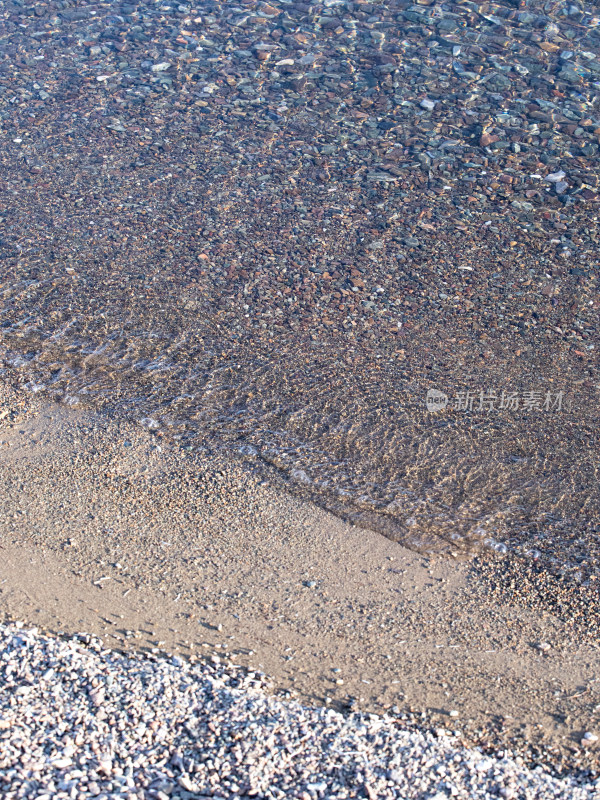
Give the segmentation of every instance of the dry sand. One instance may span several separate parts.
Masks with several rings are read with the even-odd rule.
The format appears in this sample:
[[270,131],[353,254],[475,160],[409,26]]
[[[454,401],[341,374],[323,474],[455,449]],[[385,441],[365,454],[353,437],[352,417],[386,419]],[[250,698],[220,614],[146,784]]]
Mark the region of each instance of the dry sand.
[[30,401],[4,384],[0,398],[0,617],[21,620],[50,632],[99,634],[107,646],[120,650],[154,648],[193,657],[230,653],[236,662],[272,676],[274,690],[313,703],[406,714],[406,724],[462,731],[462,742],[521,754],[527,759],[573,770],[597,768],[597,749],[580,745],[584,732],[598,729],[600,652],[593,641],[581,641],[550,613],[489,597],[472,564],[443,558],[430,561],[372,532],[350,526],[318,508],[269,485],[250,463],[189,452],[137,425],[86,409]]

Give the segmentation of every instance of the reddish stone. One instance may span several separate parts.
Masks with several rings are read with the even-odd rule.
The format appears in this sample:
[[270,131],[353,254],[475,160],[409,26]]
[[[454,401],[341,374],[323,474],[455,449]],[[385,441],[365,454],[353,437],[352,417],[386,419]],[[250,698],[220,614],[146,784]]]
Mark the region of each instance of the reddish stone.
[[499,141],[499,136],[492,134],[487,133],[483,133],[480,138],[480,142],[479,143],[481,147],[486,147],[495,142]]

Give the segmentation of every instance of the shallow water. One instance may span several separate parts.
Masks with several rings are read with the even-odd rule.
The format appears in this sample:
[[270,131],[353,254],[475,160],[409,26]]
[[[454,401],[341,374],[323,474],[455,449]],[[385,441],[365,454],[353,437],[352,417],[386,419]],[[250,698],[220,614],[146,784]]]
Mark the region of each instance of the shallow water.
[[[30,391],[47,393],[68,403],[106,402],[150,429],[175,435],[187,448],[228,448],[247,459],[270,464],[289,485],[337,514],[421,551],[465,553],[481,545],[500,551],[519,550],[584,579],[594,566],[597,542],[598,485],[596,412],[588,397],[571,389],[560,396],[553,367],[550,381],[541,374],[542,362],[524,372],[508,365],[506,372],[438,363],[433,378],[422,365],[416,343],[414,364],[398,364],[394,351],[383,345],[362,348],[342,340],[317,342],[284,334],[268,343],[232,340],[225,332],[216,332],[205,318],[202,333],[178,328],[172,337],[137,331],[92,342],[75,323],[41,339],[23,325],[5,360],[22,371]],[[427,410],[427,390],[442,387],[449,397],[445,410]],[[509,387],[522,408],[502,408],[502,387]],[[171,324],[176,318],[176,311],[163,304],[160,311]],[[472,396],[457,408],[457,396],[469,385]],[[524,411],[531,385],[538,392],[527,401],[533,406]]]
[[[60,89],[54,102],[15,103],[3,96],[3,119],[8,134],[0,147],[7,202],[2,212],[1,344],[5,363],[18,369],[30,390],[65,401],[107,404],[192,448],[230,448],[335,513],[425,552],[519,551],[585,582],[596,570],[600,545],[600,490],[598,476],[598,296],[594,205],[583,206],[538,181],[575,157],[549,146],[547,139],[492,153],[472,138],[465,109],[518,107],[487,82],[480,97],[429,85],[442,114],[439,125],[459,122],[451,149],[461,146],[460,174],[445,150],[427,173],[415,142],[420,130],[435,131],[419,100],[424,91],[409,74],[357,83],[356,97],[345,92],[367,60],[390,65],[381,57],[388,44],[344,46],[349,66],[342,105],[326,71],[313,77],[313,96],[294,90],[257,64],[194,50],[168,84],[116,65],[111,48],[91,59],[72,42],[48,59],[17,61],[16,83],[29,88],[33,79]],[[125,29],[148,14],[147,35],[163,43],[177,36],[164,14],[145,2],[110,23]],[[592,118],[598,110],[592,83],[550,95],[567,116],[577,107]],[[99,39],[104,10],[70,24],[81,42]],[[396,129],[352,130],[364,120],[404,115]],[[313,49],[330,56],[328,27],[312,20]],[[595,158],[578,155],[579,185],[592,186]],[[198,26],[223,24],[240,48],[246,35],[237,24],[200,18]],[[404,47],[426,35],[400,26],[389,40]],[[20,52],[34,46],[6,22],[5,37]],[[152,45],[128,43],[130,62],[147,57]],[[79,72],[63,85],[65,61],[74,49]],[[256,84],[262,94],[250,103],[232,87]],[[204,91],[195,72],[184,73],[209,55]],[[257,24],[264,39],[276,26],[266,10]],[[539,52],[533,45],[512,43],[511,58]],[[428,391],[446,395],[447,405],[427,407]],[[371,16],[358,10],[357,25],[370,32]],[[523,182],[523,193],[487,187]],[[368,13],[387,15],[386,5],[374,4]],[[225,18],[227,7],[200,5]]]

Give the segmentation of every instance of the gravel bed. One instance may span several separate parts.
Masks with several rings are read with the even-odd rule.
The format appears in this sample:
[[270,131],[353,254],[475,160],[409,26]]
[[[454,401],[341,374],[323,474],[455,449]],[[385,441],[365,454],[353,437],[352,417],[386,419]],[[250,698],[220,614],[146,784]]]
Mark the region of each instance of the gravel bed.
[[553,777],[539,768],[531,770],[511,759],[495,758],[457,746],[445,731],[422,733],[400,729],[393,717],[358,714],[344,715],[326,708],[310,708],[269,697],[264,675],[244,672],[213,657],[212,663],[192,665],[176,657],[126,656],[104,649],[100,641],[83,635],[73,640],[50,638],[16,624],[0,626],[2,692],[0,696],[0,794],[7,800],[18,798],[155,798],[159,800],[209,797],[322,798],[378,797],[387,798],[570,798],[582,800],[599,796],[597,786]]

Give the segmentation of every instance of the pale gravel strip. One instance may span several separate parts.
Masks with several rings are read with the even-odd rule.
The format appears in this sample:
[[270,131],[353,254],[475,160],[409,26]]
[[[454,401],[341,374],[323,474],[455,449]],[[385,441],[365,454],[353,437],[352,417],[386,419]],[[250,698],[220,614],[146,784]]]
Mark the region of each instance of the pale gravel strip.
[[453,746],[453,737],[401,730],[391,717],[355,714],[348,716],[323,708],[311,708],[267,696],[265,678],[213,659],[212,664],[192,665],[175,657],[126,656],[104,649],[97,639],[64,640],[40,635],[36,629],[25,630],[17,623],[0,627],[0,794],[4,799],[69,800],[124,798],[155,798],[161,800],[246,797],[320,799],[354,798],[490,798],[586,800],[600,797],[599,784],[582,786],[569,779],[557,779],[539,769],[532,771],[512,760],[495,758]]

